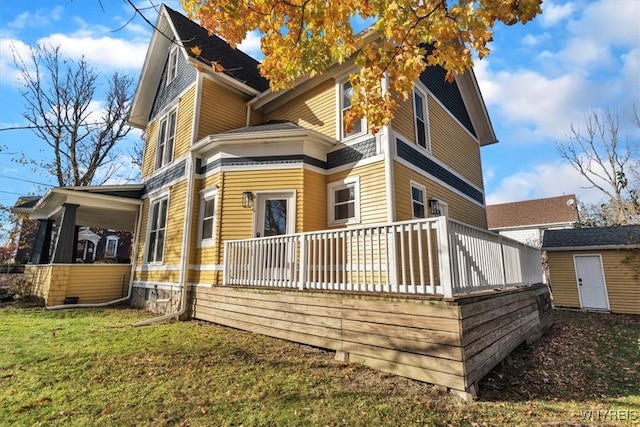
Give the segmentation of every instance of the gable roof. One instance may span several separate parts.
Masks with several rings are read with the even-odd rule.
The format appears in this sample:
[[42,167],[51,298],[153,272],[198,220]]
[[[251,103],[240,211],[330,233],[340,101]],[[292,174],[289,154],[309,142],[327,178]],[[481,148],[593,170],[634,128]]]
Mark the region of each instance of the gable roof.
[[538,199],[516,202],[492,205],[487,205],[487,215],[488,227],[490,230],[506,228],[511,228],[538,225],[546,225],[578,222],[577,204],[575,195],[571,194],[555,197]]
[[[255,96],[268,88],[268,81],[259,74],[258,68],[259,62],[237,49],[231,48],[225,41],[214,35],[209,36],[208,31],[186,17],[163,4],[160,10],[153,34],[151,38],[134,97],[129,118],[129,124],[142,129],[146,127],[166,62],[168,53],[173,43],[177,44],[182,55],[193,66],[201,65],[203,70],[207,70],[216,78],[222,78],[231,86],[251,96]],[[213,60],[218,63],[226,70],[221,73],[214,72],[211,66]],[[201,56],[195,55],[190,49],[197,45],[201,50]]]
[[553,230],[547,230],[544,235],[542,249],[550,251],[556,250],[600,248],[640,247],[640,225],[626,225],[622,226],[599,227]]
[[[210,66],[213,60],[220,64],[224,69],[225,74],[261,92],[269,87],[269,81],[261,76],[258,69],[259,62],[238,49],[234,49],[218,36],[211,34],[205,29],[185,16],[165,5],[166,12],[170,18],[177,33],[177,38],[182,41],[184,48],[189,56]],[[190,48],[198,46],[201,50],[200,56],[195,55]]]

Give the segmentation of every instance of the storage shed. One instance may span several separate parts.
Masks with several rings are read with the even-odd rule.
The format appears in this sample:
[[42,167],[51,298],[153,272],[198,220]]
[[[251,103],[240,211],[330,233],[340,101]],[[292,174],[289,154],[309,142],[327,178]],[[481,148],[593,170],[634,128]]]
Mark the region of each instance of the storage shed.
[[619,226],[550,230],[545,233],[542,248],[547,254],[553,300],[556,307],[565,307],[609,311],[615,313],[640,314],[640,225]]

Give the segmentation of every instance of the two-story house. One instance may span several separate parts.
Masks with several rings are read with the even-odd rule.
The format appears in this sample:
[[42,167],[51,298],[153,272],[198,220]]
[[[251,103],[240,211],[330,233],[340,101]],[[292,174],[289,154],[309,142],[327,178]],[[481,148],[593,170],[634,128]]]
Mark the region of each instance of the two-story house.
[[[78,301],[101,304],[123,301],[164,314],[150,322],[170,317],[187,316],[338,351],[337,356],[387,371],[440,385],[472,397],[480,378],[519,344],[540,334],[550,323],[547,287],[541,287],[540,251],[509,239],[499,239],[488,231],[480,149],[497,141],[472,69],[446,83],[444,70],[430,66],[423,72],[409,101],[401,101],[393,121],[373,136],[362,119],[348,132],[342,121],[353,91],[347,77],[356,67],[353,60],[334,65],[321,75],[299,79],[290,90],[274,92],[260,75],[257,62],[172,9],[162,5],[145,60],[130,114],[130,123],[144,131],[146,141],[141,185],[55,189],[21,210],[40,222],[33,266],[28,266],[25,275],[51,305],[59,304],[82,284],[102,297]],[[90,271],[73,265],[79,225],[134,231],[134,245],[129,272],[92,264]],[[128,292],[109,301],[103,290],[121,291],[124,279],[129,285]],[[377,38],[375,31],[361,33],[364,44]],[[44,255],[53,244],[52,259]],[[55,243],[51,239],[53,226],[57,229]]]
[[[142,175],[145,191],[133,293],[138,305],[147,306],[149,301],[170,301],[182,286],[222,284],[223,242],[228,240],[295,233],[415,219],[441,214],[486,230],[486,215],[479,147],[497,142],[472,70],[457,78],[455,83],[445,83],[443,69],[428,67],[416,83],[412,99],[401,103],[394,120],[374,136],[363,119],[348,133],[342,123],[342,113],[349,108],[351,89],[347,76],[355,67],[353,61],[338,65],[315,78],[303,79],[291,90],[272,92],[258,71],[258,62],[225,43],[179,13],[164,6],[148,51],[131,113],[131,123],[145,131],[146,147]],[[226,69],[217,73],[210,63],[215,62]],[[198,46],[201,52],[197,57],[191,48]],[[371,31],[362,37],[376,38]]]

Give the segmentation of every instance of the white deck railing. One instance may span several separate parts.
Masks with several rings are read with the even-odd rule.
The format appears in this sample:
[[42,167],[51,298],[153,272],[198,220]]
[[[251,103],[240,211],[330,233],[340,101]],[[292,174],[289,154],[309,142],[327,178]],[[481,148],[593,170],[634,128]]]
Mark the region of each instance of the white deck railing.
[[310,289],[429,294],[439,294],[450,297],[457,294],[501,287],[539,283],[542,278],[540,250],[493,233],[475,228],[441,217],[425,219],[351,228],[231,241],[225,242],[224,267],[224,284]]

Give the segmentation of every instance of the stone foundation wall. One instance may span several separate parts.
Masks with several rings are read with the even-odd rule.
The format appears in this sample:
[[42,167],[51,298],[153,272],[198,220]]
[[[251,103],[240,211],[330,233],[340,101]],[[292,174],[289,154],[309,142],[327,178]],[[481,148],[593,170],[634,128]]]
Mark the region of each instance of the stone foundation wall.
[[180,307],[181,292],[161,289],[146,288],[134,287],[132,291],[131,303],[131,307],[144,309],[159,314],[166,314],[177,311]]

